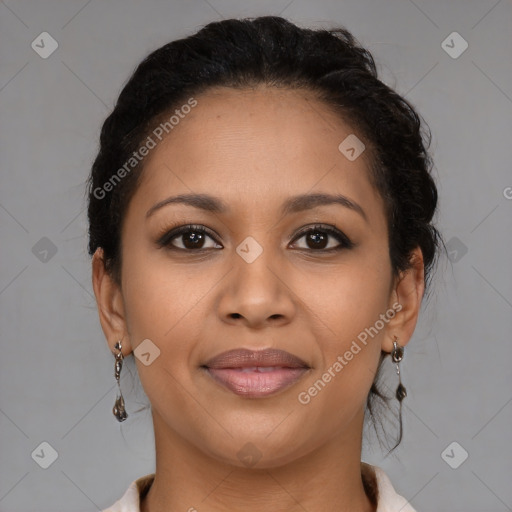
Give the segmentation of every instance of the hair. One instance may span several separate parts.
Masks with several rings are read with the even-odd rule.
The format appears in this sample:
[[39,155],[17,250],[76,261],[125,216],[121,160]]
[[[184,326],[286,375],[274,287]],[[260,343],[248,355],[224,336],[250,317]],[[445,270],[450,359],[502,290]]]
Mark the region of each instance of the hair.
[[[431,141],[430,130],[410,103],[378,79],[376,66],[372,55],[342,26],[317,30],[301,28],[281,17],[263,16],[254,18],[230,19],[210,23],[188,37],[170,42],[150,53],[137,67],[123,88],[114,108],[102,125],[99,151],[93,163],[88,185],[89,255],[93,255],[98,247],[102,247],[105,269],[117,283],[121,284],[121,230],[127,207],[140,182],[145,161],[138,163],[112,187],[105,186],[126,163],[163,119],[191,98],[215,87],[245,89],[261,85],[310,91],[361,136],[369,149],[369,179],[384,200],[389,236],[389,253],[393,276],[412,267],[412,251],[419,247],[423,255],[425,288],[428,289],[441,237],[432,222],[438,200],[437,189],[431,174],[432,160],[427,151]],[[386,403],[390,399],[376,387],[383,360],[387,353],[382,352],[378,372],[367,399],[367,409],[375,427],[374,400],[379,399]],[[401,402],[398,441],[391,451],[397,447],[402,438]]]

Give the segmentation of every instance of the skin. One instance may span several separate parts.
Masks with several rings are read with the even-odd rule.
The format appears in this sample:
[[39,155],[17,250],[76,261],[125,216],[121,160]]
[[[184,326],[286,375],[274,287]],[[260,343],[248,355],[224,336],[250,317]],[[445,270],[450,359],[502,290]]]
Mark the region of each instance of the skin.
[[[133,352],[142,341],[149,338],[160,350],[160,355],[147,367],[136,357],[138,373],[151,404],[156,446],[156,478],[141,506],[143,512],[162,510],[255,511],[304,511],[335,510],[368,512],[375,510],[364,490],[361,473],[362,429],[366,400],[378,366],[381,350],[391,352],[395,335],[404,347],[414,332],[424,291],[424,267],[420,249],[414,251],[412,268],[394,278],[390,262],[383,200],[368,180],[368,150],[351,162],[337,149],[341,141],[355,131],[309,92],[260,87],[246,90],[215,89],[196,97],[198,104],[146,158],[142,183],[130,202],[122,228],[122,280],[118,286],[105,271],[101,248],[93,255],[93,283],[101,324],[113,355],[115,342],[122,339],[124,357]],[[243,398],[220,386],[199,368],[208,359],[224,351],[238,347],[257,349],[272,347],[286,350],[306,361],[311,368],[296,384],[266,398]],[[298,393],[308,390],[366,328],[370,327],[397,301],[403,307],[307,405],[298,402]],[[289,196],[316,192],[343,194],[361,206],[367,217],[335,203],[283,216],[279,208]],[[146,219],[146,212],[159,201],[181,193],[206,193],[222,199],[232,210],[228,213],[211,213],[182,204],[168,204]],[[212,230],[216,238],[205,237],[202,256],[190,248],[190,232],[171,241],[177,249],[159,248],[156,242],[172,225],[198,224]],[[331,252],[321,250],[341,244],[332,235],[321,249],[307,236],[295,239],[300,229],[318,223],[337,226],[356,246]],[[264,249],[261,255],[249,264],[235,250],[250,235]],[[261,458],[250,468],[237,455],[251,442]]]

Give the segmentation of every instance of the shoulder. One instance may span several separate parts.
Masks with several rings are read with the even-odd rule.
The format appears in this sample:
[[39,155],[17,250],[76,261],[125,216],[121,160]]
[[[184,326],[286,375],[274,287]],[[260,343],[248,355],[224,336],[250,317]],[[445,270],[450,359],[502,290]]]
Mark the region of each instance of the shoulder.
[[153,473],[141,477],[132,482],[122,497],[111,506],[108,508],[103,510],[102,512],[140,512],[140,506],[139,506],[141,498],[147,493],[156,475]]
[[391,481],[382,468],[361,462],[361,469],[365,488],[370,495],[373,496],[377,505],[376,512],[416,512],[415,510],[405,498],[397,493],[393,486]]

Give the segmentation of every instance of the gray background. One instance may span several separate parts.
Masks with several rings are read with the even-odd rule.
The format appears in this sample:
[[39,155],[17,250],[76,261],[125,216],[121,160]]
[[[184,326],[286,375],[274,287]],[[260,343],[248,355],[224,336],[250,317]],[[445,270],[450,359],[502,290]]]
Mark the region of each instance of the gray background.
[[[317,27],[341,23],[374,53],[384,80],[417,106],[433,132],[432,150],[440,195],[439,224],[451,254],[440,261],[431,296],[402,363],[403,379],[409,393],[404,403],[405,438],[400,448],[388,458],[369,435],[371,446],[364,447],[364,460],[384,467],[396,488],[420,511],[512,511],[512,347],[511,200],[512,68],[512,3],[505,0],[416,0],[278,1],[238,2],[230,0],[150,1],[0,1],[0,60],[1,166],[0,209],[1,250],[0,291],[1,342],[0,361],[0,511],[79,511],[103,509],[119,498],[132,480],[154,470],[153,435],[149,409],[133,415],[123,424],[118,424],[111,412],[115,396],[113,360],[101,330],[92,289],[83,186],[97,148],[100,127],[135,65],[150,52],[170,40],[190,34],[211,20],[278,13],[302,25]],[[130,355],[121,383],[129,412],[144,405],[146,401]],[[59,43],[56,51],[44,60],[30,45],[45,30]],[[467,50],[455,59],[444,50],[441,43],[455,30],[469,43]],[[46,440],[59,455],[46,470],[38,465],[50,455],[30,456]],[[454,440],[455,448],[441,455]],[[448,42],[457,51],[459,42]],[[462,464],[464,450],[470,455]]]

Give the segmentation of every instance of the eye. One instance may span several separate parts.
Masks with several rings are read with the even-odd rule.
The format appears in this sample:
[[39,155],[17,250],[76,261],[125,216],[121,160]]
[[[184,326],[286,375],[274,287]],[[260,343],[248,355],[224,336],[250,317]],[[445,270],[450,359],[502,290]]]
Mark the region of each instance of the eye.
[[[199,251],[216,247],[205,247],[205,241],[208,237],[215,242],[215,239],[208,229],[204,228],[203,226],[191,225],[185,225],[164,234],[157,242],[159,246],[171,249],[184,250],[192,250]],[[182,246],[178,246],[173,243],[175,239],[181,240]]]
[[[346,235],[336,228],[329,226],[316,225],[303,231],[298,234],[294,241],[304,238],[308,247],[302,247],[302,249],[317,251],[338,251],[344,249],[350,249],[355,245]],[[338,241],[338,246],[328,247],[329,244],[328,239],[331,237]]]
[[[203,226],[197,225],[185,225],[175,229],[171,229],[158,239],[157,244],[161,247],[166,247],[171,250],[192,251],[198,252],[209,249],[222,248],[222,246],[216,242],[215,237],[212,232]],[[298,248],[316,252],[321,251],[327,252],[353,248],[354,244],[347,236],[335,227],[329,226],[316,225],[301,231],[294,239],[293,242],[304,238],[307,246]],[[339,244],[329,247],[329,238],[335,239]],[[213,241],[213,245],[205,246],[205,243],[208,238]],[[174,243],[176,240],[181,241],[181,245]]]

